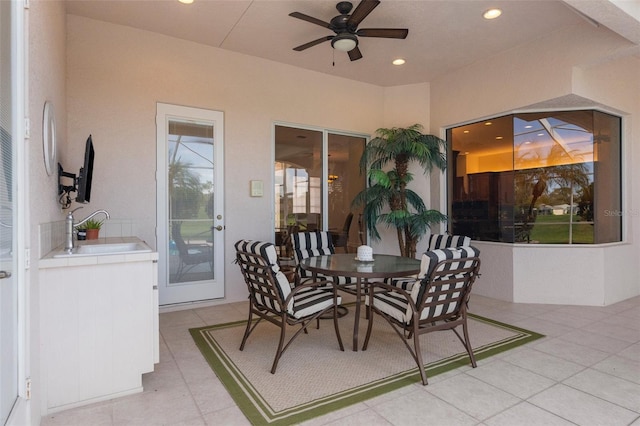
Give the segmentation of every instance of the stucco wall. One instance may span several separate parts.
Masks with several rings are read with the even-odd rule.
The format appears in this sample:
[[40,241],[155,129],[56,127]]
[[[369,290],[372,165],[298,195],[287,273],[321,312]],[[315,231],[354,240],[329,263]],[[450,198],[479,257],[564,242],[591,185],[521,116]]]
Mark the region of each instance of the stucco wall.
[[144,223],[138,236],[155,245],[156,200],[155,192],[156,146],[155,121],[156,101],[223,111],[225,115],[225,189],[226,301],[244,300],[247,293],[233,264],[233,243],[241,238],[273,240],[273,194],[267,190],[264,197],[249,197],[249,180],[264,180],[266,189],[272,187],[272,123],[276,121],[370,134],[380,127],[394,124],[409,111],[413,120],[428,124],[428,85],[423,85],[408,99],[402,93],[392,98],[393,119],[385,120],[385,90],[380,87],[351,81],[143,31],[68,15],[67,75],[68,135],[66,164],[80,168],[85,139],[91,132],[96,149],[91,209],[106,208],[114,218],[133,219]]
[[30,250],[30,267],[27,272],[29,328],[27,332],[29,340],[28,355],[24,360],[27,364],[25,374],[32,379],[31,417],[36,425],[39,421],[43,389],[41,385],[40,358],[40,305],[48,302],[39,298],[40,285],[47,285],[40,282],[38,271],[39,238],[38,229],[40,224],[59,220],[63,217],[57,199],[57,169],[50,177],[46,174],[43,158],[42,129],[43,110],[45,101],[50,101],[54,104],[59,145],[58,154],[64,156],[66,137],[66,17],[64,3],[57,1],[32,1],[28,13],[29,22],[28,67],[28,85],[27,116],[30,121],[30,137],[27,150],[28,161],[27,172],[29,176],[27,201],[29,208],[25,215],[29,219],[26,232]]

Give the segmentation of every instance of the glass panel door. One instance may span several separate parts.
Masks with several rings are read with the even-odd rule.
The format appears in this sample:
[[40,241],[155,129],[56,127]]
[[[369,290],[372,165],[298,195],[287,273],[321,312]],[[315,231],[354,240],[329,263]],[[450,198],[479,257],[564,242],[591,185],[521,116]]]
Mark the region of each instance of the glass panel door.
[[322,229],[322,207],[323,203],[321,182],[322,178],[322,149],[323,133],[319,131],[280,126],[276,126],[275,135],[276,140],[275,149],[275,218],[276,244],[280,249],[282,257],[290,258],[289,235],[294,232]]
[[159,179],[158,192],[159,205],[158,210],[159,293],[160,305],[197,301],[222,297],[224,293],[223,236],[222,175],[222,113],[198,109],[158,104],[158,131],[159,147],[158,171],[163,174],[163,179]]
[[17,279],[14,273],[14,224],[15,201],[13,194],[13,165],[14,139],[12,106],[15,94],[12,89],[12,73],[11,36],[12,32],[11,8],[14,3],[2,1],[0,5],[0,67],[0,355],[0,424],[5,424],[18,396],[18,298]]
[[330,133],[326,131],[275,125],[275,162],[274,166],[275,216],[275,242],[280,251],[281,258],[288,259],[292,257],[289,241],[292,232],[320,230],[330,230],[335,244],[343,251],[354,251],[361,242],[358,227],[359,211],[351,210],[351,202],[357,193],[365,187],[365,175],[360,175],[359,161],[366,142],[366,137],[346,134]]
[[359,244],[365,243],[364,236],[359,234],[358,224],[361,220],[360,214],[363,210],[360,206],[357,211],[351,207],[351,202],[357,194],[365,188],[366,177],[360,174],[359,162],[367,140],[363,137],[342,134],[328,133],[328,156],[327,160],[328,170],[326,182],[328,195],[328,229],[332,233],[334,245],[337,252],[355,252]]

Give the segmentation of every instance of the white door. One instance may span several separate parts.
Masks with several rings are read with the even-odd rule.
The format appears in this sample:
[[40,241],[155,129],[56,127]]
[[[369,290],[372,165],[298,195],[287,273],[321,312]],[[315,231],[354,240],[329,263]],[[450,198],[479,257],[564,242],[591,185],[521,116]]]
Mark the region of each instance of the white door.
[[[12,2],[0,2],[0,26],[3,30],[0,36],[0,424],[5,424],[18,396],[18,297],[17,280],[14,273],[14,238],[16,227],[14,226],[15,208],[13,159],[16,146],[13,113],[13,101],[15,97],[12,88],[12,77],[14,60],[12,60],[10,35],[14,36],[11,15]],[[9,27],[12,31],[3,31]]]
[[224,275],[223,136],[223,112],[157,103],[157,235],[159,259],[159,273],[158,280],[160,305],[167,305],[222,298],[224,294]]

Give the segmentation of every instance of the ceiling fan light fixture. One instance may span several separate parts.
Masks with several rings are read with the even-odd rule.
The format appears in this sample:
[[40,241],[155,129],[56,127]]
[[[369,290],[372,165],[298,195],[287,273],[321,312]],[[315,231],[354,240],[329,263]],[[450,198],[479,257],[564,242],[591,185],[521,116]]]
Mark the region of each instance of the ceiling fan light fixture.
[[352,34],[339,34],[332,39],[331,44],[334,49],[345,52],[349,52],[350,51],[357,47],[358,43],[357,37]]

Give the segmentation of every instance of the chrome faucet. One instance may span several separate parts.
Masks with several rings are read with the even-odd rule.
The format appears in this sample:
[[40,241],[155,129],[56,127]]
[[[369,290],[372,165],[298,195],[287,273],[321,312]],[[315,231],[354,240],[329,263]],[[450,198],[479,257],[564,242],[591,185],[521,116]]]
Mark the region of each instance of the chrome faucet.
[[106,210],[99,210],[95,211],[85,218],[75,224],[73,213],[84,207],[78,207],[68,213],[66,217],[65,230],[65,250],[67,253],[71,253],[74,247],[74,243],[73,236],[76,228],[95,216],[100,213],[104,214],[107,219],[111,218],[109,214]]

